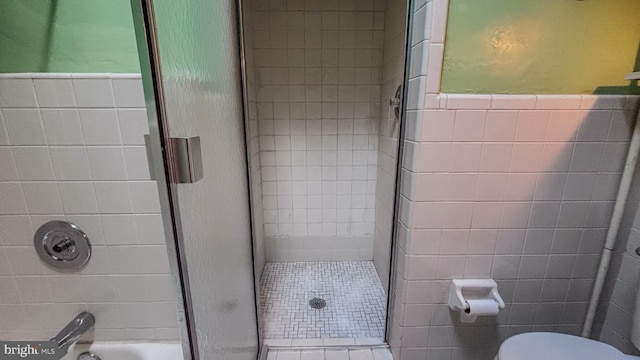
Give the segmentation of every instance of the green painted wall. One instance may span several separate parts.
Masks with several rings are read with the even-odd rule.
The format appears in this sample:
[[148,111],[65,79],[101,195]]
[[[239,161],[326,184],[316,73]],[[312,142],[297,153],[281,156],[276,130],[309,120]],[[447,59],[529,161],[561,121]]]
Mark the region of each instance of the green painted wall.
[[616,93],[640,93],[636,85],[622,80],[625,73],[639,69],[640,21],[640,0],[450,0],[450,5],[443,72],[442,91],[452,93],[543,93],[553,94]]
[[0,73],[29,72],[139,72],[138,57],[130,5],[129,0],[0,0]]

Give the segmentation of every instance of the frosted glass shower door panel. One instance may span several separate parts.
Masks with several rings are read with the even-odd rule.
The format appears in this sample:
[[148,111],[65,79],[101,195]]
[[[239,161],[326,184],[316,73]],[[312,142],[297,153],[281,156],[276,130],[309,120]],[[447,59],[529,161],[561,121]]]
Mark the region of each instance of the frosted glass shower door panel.
[[[156,68],[154,89],[161,102],[158,108],[161,120],[160,132],[166,147],[171,148],[166,139],[200,137],[203,178],[192,184],[170,184],[170,191],[175,201],[170,209],[178,214],[179,223],[175,230],[178,243],[182,242],[189,283],[185,286],[191,297],[191,309],[200,360],[254,360],[258,355],[258,338],[251,242],[251,233],[246,152],[242,100],[239,49],[238,45],[236,3],[230,0],[131,0],[142,5],[152,61]],[[171,170],[171,161],[166,159],[165,164]]]

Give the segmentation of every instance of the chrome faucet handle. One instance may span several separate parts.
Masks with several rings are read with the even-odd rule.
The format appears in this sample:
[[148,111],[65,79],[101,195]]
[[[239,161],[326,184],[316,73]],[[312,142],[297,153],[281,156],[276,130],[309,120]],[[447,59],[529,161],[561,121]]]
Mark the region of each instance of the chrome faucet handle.
[[50,339],[51,341],[55,342],[63,354],[67,353],[69,347],[74,343],[86,332],[95,325],[95,318],[91,313],[83,312],[79,314],[60,331],[54,338]]
[[389,103],[390,107],[393,109],[395,121],[400,119],[400,112],[402,104],[402,91],[403,87],[402,84],[397,87],[395,94],[390,98]]
[[56,243],[53,247],[52,250],[57,253],[60,253],[74,246],[75,242],[71,239],[67,237],[66,237]]

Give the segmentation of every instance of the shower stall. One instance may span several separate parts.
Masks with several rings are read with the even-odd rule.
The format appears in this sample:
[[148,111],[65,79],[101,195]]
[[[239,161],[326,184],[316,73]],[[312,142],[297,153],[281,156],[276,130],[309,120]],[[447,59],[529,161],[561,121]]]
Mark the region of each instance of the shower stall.
[[393,215],[394,210],[400,113],[394,111],[399,105],[404,74],[404,58],[407,6],[403,1],[367,0],[358,1],[248,0],[242,3],[242,24],[246,103],[250,137],[250,166],[252,170],[253,220],[255,228],[256,277],[260,279],[260,305],[262,332],[266,339],[376,339],[384,341]]

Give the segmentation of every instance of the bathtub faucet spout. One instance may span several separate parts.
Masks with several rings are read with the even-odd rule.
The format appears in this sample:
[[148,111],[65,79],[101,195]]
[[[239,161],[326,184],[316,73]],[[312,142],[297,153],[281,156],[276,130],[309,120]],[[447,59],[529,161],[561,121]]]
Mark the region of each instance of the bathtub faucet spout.
[[56,343],[59,349],[60,353],[63,357],[68,351],[69,347],[73,344],[86,332],[95,325],[95,318],[91,313],[83,312],[79,314],[70,322],[53,338],[50,340]]

